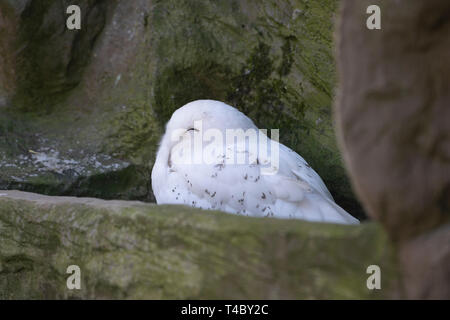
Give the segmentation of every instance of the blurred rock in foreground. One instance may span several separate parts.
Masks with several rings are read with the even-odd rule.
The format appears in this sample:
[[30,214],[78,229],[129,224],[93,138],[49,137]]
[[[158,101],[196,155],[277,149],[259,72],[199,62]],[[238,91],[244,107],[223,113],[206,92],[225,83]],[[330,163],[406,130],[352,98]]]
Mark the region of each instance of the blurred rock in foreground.
[[[339,91],[336,114],[343,151],[355,188],[369,215],[380,222],[386,229],[391,239],[398,242],[403,271],[406,297],[415,299],[432,298],[450,299],[450,34],[450,4],[449,0],[357,1],[347,0],[342,2],[342,10],[337,31],[338,39]],[[368,30],[363,23],[368,16],[365,10],[371,4],[379,4],[382,14],[382,30]]]
[[[158,206],[141,202],[109,201],[87,198],[53,197],[15,191],[0,191],[0,299],[118,298],[139,299],[309,299],[385,298],[396,296],[396,269],[393,249],[382,230],[374,224],[347,226],[265,218],[250,218],[217,212],[197,210],[179,206]],[[381,290],[368,290],[366,268],[374,264],[381,267]],[[66,282],[70,275],[65,272],[70,264],[81,267],[81,290],[67,290]]]

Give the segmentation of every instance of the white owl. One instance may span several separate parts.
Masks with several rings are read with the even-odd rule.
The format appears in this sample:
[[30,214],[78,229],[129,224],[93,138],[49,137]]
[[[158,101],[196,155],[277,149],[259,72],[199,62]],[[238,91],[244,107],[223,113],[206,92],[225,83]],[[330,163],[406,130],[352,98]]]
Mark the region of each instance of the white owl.
[[181,204],[204,209],[212,209],[249,216],[287,218],[295,218],[313,221],[352,224],[360,222],[336,204],[321,178],[307,163],[301,156],[282,144],[275,141],[259,130],[249,118],[236,109],[222,102],[211,100],[199,100],[187,104],[175,111],[167,124],[165,133],[161,141],[152,173],[152,187],[158,204]]

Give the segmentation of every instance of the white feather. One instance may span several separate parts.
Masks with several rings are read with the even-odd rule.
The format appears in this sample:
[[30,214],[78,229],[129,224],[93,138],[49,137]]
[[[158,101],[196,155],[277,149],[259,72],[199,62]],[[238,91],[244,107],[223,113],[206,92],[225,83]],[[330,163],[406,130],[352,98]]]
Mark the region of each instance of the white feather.
[[[244,164],[226,163],[227,157],[243,154],[251,159],[253,149],[247,144],[239,145],[235,142],[211,140],[207,145],[209,153],[214,161],[208,164],[203,162],[193,165],[191,155],[186,150],[191,150],[194,131],[189,129],[194,127],[196,121],[202,120],[203,129],[217,129],[225,135],[225,129],[258,129],[249,118],[236,109],[221,102],[210,100],[199,100],[187,104],[174,112],[166,127],[152,172],[152,187],[158,204],[182,204],[205,209],[213,209],[251,216],[269,216],[281,218],[297,218],[306,220],[350,224],[359,222],[336,204],[321,178],[307,163],[302,157],[284,145],[279,144],[279,166],[275,175],[263,175],[262,170],[268,160],[258,153],[258,161],[249,161]],[[178,141],[172,140],[172,134],[180,132]],[[267,143],[276,143],[269,139]],[[270,157],[271,149],[266,157]]]

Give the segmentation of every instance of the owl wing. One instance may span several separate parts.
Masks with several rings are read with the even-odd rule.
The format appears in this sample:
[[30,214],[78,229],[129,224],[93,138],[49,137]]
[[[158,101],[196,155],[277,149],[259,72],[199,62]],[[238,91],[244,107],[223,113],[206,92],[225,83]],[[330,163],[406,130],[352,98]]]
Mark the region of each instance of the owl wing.
[[[297,218],[314,221],[345,223],[354,223],[358,221],[347,213],[334,202],[323,181],[301,156],[279,143],[279,161],[275,162],[269,157],[276,151],[269,149],[266,156],[262,155],[248,144],[241,145],[233,144],[224,145],[216,144],[207,145],[207,152],[209,156],[208,164],[197,155],[193,157],[187,153],[180,153],[180,149],[171,151],[178,154],[178,161],[171,166],[172,176],[177,183],[175,190],[184,190],[178,196],[179,203],[207,209],[214,209],[251,216],[268,216],[284,218]],[[186,145],[183,150],[187,150]]]
[[273,192],[275,196],[275,210],[278,216],[283,217],[299,218],[311,221],[331,222],[349,224],[358,223],[360,222],[336,204],[321,178],[299,154],[279,143],[279,167],[276,174],[263,176],[264,183],[273,187]]

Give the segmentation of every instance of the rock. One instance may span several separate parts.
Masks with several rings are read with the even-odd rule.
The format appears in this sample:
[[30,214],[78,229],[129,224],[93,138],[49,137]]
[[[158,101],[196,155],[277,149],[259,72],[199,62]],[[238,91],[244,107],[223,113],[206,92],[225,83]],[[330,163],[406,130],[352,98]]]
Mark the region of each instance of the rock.
[[450,227],[448,224],[430,232],[426,233],[402,244],[399,251],[399,258],[404,286],[405,296],[414,299],[420,298],[435,299],[449,299],[450,295],[450,275]]
[[[336,108],[339,136],[347,166],[357,193],[371,217],[379,221],[386,229],[389,235],[399,246],[401,264],[405,277],[405,295],[410,298],[450,298],[450,241],[450,137],[449,133],[450,104],[450,63],[448,56],[450,49],[450,3],[444,0],[422,1],[347,1],[342,1],[342,9],[337,32],[339,40],[338,49],[339,91]],[[373,4],[379,5],[382,13],[381,30],[368,30],[364,24],[367,17],[366,7]]]
[[[129,201],[107,201],[88,198],[54,197],[15,191],[0,191],[0,299],[118,299],[267,299],[300,299],[385,298],[397,295],[397,275],[393,248],[381,228],[372,223],[355,226],[310,223],[305,221],[264,218],[252,218],[211,211],[205,211],[179,206],[162,206]],[[373,264],[380,265],[382,290],[368,290],[366,268]],[[79,265],[81,273],[81,290],[69,290],[65,284],[69,275],[65,272],[70,265]]]
[[303,155],[325,181],[338,204],[360,219],[364,214],[353,194],[336,144],[331,116],[331,105],[335,76],[332,54],[332,19],[337,6],[337,0],[295,1],[282,4],[276,1],[221,2],[206,0],[193,2],[171,0],[156,2],[147,0],[121,1],[80,0],[82,27],[80,31],[69,31],[65,27],[67,1],[1,0],[0,4],[2,32],[0,39],[0,168],[0,188],[25,190],[53,195],[93,196],[108,199],[126,199],[153,200],[149,179],[156,149],[165,124],[173,111],[187,102],[201,98],[217,99],[236,106],[253,118],[260,128],[279,128],[281,141]]
[[[48,194],[90,195],[95,197],[152,200],[149,178],[149,163],[158,140],[159,130],[148,104],[135,102],[140,96],[129,89],[129,96],[120,98],[114,96],[111,92],[119,92],[105,80],[122,72],[135,52],[130,47],[118,52],[117,42],[126,43],[126,36],[124,12],[121,18],[116,17],[119,13],[114,14],[114,6],[105,1],[80,1],[84,29],[78,32],[70,31],[65,28],[65,1],[1,1],[0,6],[7,36],[0,40],[1,55],[8,62],[0,72],[0,96],[2,117],[0,121],[0,188],[28,190]],[[125,30],[114,35],[115,20],[121,21]]]

